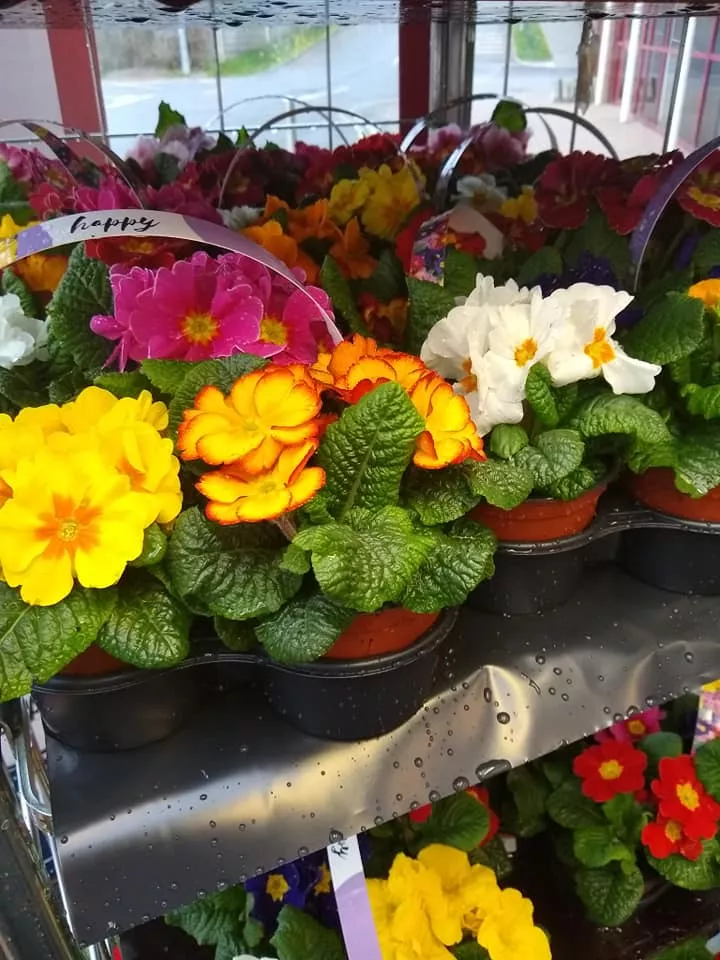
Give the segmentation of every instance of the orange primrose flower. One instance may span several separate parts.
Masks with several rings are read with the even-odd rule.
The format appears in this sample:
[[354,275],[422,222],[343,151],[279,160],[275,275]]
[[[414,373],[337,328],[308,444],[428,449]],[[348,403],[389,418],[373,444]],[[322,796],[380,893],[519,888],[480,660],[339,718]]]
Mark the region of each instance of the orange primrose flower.
[[419,380],[409,393],[414,406],[425,420],[425,430],[416,441],[416,449],[413,460],[416,466],[428,469],[438,469],[461,462],[469,458],[480,460],[486,459],[483,449],[483,443],[472,421],[466,399],[455,393],[451,385],[437,375],[431,374]]
[[702,300],[706,307],[712,308],[720,306],[720,279],[710,278],[696,283],[689,288],[687,292],[688,296]]
[[32,292],[40,294],[51,294],[55,292],[67,269],[69,257],[58,255],[35,254],[16,262],[13,266],[13,270],[24,282]]
[[272,469],[257,476],[245,470],[238,464],[232,464],[224,469],[203,475],[197,484],[197,488],[209,501],[205,509],[208,519],[226,525],[248,522],[256,522],[276,518],[305,504],[321,489],[325,482],[325,471],[319,467],[306,467],[308,461],[315,452],[318,444],[316,440],[309,440],[298,445],[286,447],[280,454]]
[[388,382],[399,382],[408,392],[429,371],[419,358],[380,347],[373,339],[357,334],[350,340],[343,341],[336,346],[328,361],[323,354],[311,371],[321,383],[337,392],[347,402],[354,403],[378,384]]
[[321,399],[317,386],[310,383],[305,374],[298,376],[298,370],[276,365],[269,366],[245,375],[236,381],[227,397],[215,386],[206,386],[196,395],[194,407],[185,411],[178,433],[178,447],[184,460],[201,459],[210,464],[237,464],[250,474],[257,475],[273,467],[284,447],[317,438],[321,428],[318,418],[321,407]]
[[366,279],[371,277],[378,265],[378,261],[369,254],[370,247],[369,243],[362,234],[358,217],[354,217],[348,221],[344,231],[330,248],[329,252],[336,260],[345,276],[351,279]]

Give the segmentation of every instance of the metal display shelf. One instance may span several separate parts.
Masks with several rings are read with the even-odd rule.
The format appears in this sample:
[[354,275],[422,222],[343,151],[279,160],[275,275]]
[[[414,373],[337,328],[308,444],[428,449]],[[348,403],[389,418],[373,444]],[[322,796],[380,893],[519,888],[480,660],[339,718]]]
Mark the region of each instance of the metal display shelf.
[[378,739],[359,743],[328,742],[302,734],[271,713],[261,696],[243,686],[227,692],[171,738],[142,750],[113,754],[79,753],[50,741],[48,759],[55,828],[74,930],[80,941],[94,942],[298,856],[462,788],[510,765],[520,764],[609,724],[614,716],[673,698],[720,675],[718,636],[720,599],[672,594],[644,585],[609,564],[589,568],[582,590],[569,604],[545,614],[510,618],[464,609],[444,659],[443,674],[433,699],[401,729]]
[[[464,19],[478,24],[522,20],[583,20],[588,17],[625,18],[632,15],[634,4],[626,2],[615,3],[610,9],[606,3],[562,2],[547,0],[517,0],[511,5],[505,0],[482,0],[474,4],[463,0],[365,0],[264,0],[263,4],[252,0],[197,0],[193,3],[181,0],[13,0],[0,0],[0,27],[45,27],[49,17],[54,26],[76,26],[85,9],[97,26],[131,24],[170,26],[176,24],[178,11],[184,10],[187,24],[234,27],[260,19],[266,22],[283,23],[326,24],[328,15],[332,23],[349,24],[376,21],[394,22],[426,17],[429,11],[435,20]],[[670,16],[720,14],[720,3],[686,3],[654,2],[644,6],[642,19]]]

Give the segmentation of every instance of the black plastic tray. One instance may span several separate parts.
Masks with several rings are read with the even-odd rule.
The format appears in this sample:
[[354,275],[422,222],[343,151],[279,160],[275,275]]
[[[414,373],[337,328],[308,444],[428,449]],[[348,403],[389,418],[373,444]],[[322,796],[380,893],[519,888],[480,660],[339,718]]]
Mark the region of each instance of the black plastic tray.
[[110,752],[136,748],[161,740],[181,727],[214,690],[257,679],[274,711],[304,732],[327,739],[353,741],[377,737],[404,724],[429,698],[435,680],[441,645],[456,623],[458,609],[444,610],[434,625],[412,646],[404,651],[357,660],[324,660],[292,667],[276,662],[263,653],[230,652],[214,640],[198,644],[196,653],[175,667],[166,670],[144,671],[131,669],[97,677],[60,675],[42,684],[36,684],[33,691],[48,734],[68,745],[83,750]]
[[487,611],[509,614],[529,614],[554,608],[570,599],[580,584],[588,564],[593,560],[602,541],[618,536],[613,553],[618,562],[628,573],[646,583],[671,592],[712,596],[720,594],[720,524],[681,519],[621,500],[611,494],[601,499],[597,517],[585,530],[573,536],[542,542],[500,542],[495,558],[496,574],[476,589],[470,597],[471,606]]

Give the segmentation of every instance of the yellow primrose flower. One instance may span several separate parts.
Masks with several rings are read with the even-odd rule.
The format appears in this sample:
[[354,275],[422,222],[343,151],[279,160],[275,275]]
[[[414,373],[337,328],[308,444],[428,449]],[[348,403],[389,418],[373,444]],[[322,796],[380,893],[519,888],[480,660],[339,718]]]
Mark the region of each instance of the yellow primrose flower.
[[535,198],[533,188],[529,186],[524,186],[519,196],[506,199],[502,204],[499,209],[500,214],[509,219],[515,220],[520,219],[527,223],[532,223],[538,218],[538,207]]
[[452,955],[433,933],[423,904],[415,897],[409,895],[399,904],[390,893],[388,881],[380,880],[367,880],[367,889],[383,960],[451,960]]
[[498,907],[500,899],[500,892],[495,874],[490,868],[480,865],[471,865],[465,852],[440,844],[431,844],[418,853],[418,860],[440,878],[444,897],[451,911],[462,918],[463,927],[475,933],[483,919]]
[[130,479],[107,464],[99,452],[58,453],[42,447],[32,460],[19,462],[13,481],[13,495],[0,509],[0,562],[6,582],[12,587],[21,587],[21,598],[28,604],[46,606],[56,604],[71,592],[75,577],[85,587],[106,588],[119,580],[128,562],[142,553],[144,528],[153,520],[148,509],[148,498],[132,491]]
[[394,174],[388,165],[382,165],[377,172],[362,167],[359,173],[360,179],[368,184],[371,192],[362,210],[361,217],[363,225],[371,234],[384,239],[392,240],[399,232],[409,215],[421,202],[420,190],[410,167],[406,164]]
[[481,924],[477,934],[477,942],[487,950],[492,960],[551,960],[550,946],[546,934],[533,924],[533,906],[531,901],[523,897],[517,889],[507,888],[500,893],[498,906]]
[[11,497],[14,483],[14,475],[18,465],[22,460],[34,457],[37,450],[43,445],[44,435],[39,425],[29,422],[27,418],[22,422],[19,417],[14,420],[6,414],[0,414],[0,507]]
[[0,218],[0,269],[13,263],[13,269],[33,292],[44,293],[54,293],[67,268],[68,257],[63,255],[38,253],[19,261],[15,261],[17,245],[15,239],[17,235],[29,227],[37,225],[38,221],[32,221],[25,225],[18,225],[9,213]]
[[168,424],[168,410],[164,403],[154,401],[149,391],[143,389],[137,398],[129,397],[118,399],[110,392],[94,385],[83,390],[75,400],[62,406],[61,419],[66,430],[74,434],[84,433],[94,429],[104,432],[110,432],[135,422],[146,422],[159,431],[164,430]]
[[[0,268],[4,268],[10,264],[15,260],[16,250],[16,244],[14,239],[25,227],[17,224],[10,214],[4,214],[0,220]],[[35,221],[27,225],[30,226],[34,225]]]
[[330,194],[328,210],[330,219],[341,226],[348,222],[354,214],[364,206],[370,194],[370,185],[366,179],[345,179],[338,182],[334,185]]
[[395,859],[388,875],[388,895],[399,905],[411,901],[421,907],[428,919],[433,933],[441,943],[448,945],[457,944],[462,938],[462,915],[457,911],[451,913],[449,904],[444,896],[440,877],[418,860],[399,854]]
[[720,306],[720,279],[711,278],[696,283],[687,290],[688,296],[702,300],[706,307],[712,308]]
[[152,503],[153,520],[166,524],[176,518],[182,507],[182,494],[179,476],[179,461],[173,454],[173,440],[162,437],[155,428],[145,421],[137,421],[118,429],[104,433],[100,442],[101,451],[120,473],[128,477],[133,491],[148,495]]

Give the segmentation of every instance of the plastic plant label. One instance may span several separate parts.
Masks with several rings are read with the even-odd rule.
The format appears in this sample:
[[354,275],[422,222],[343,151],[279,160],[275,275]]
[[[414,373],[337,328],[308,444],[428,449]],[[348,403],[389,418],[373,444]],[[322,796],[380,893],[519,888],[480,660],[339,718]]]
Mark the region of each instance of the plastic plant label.
[[445,263],[448,247],[455,246],[458,234],[482,236],[485,242],[484,259],[494,259],[502,254],[504,239],[500,230],[476,210],[466,204],[460,204],[453,209],[427,220],[420,228],[414,244],[410,266],[410,275],[421,280],[443,284]]
[[720,736],[720,681],[716,681],[703,687],[699,696],[698,711],[692,747],[693,752],[700,746]]
[[327,847],[328,858],[342,932],[349,960],[382,960],[380,948],[367,891],[365,873],[356,835],[333,843]]

